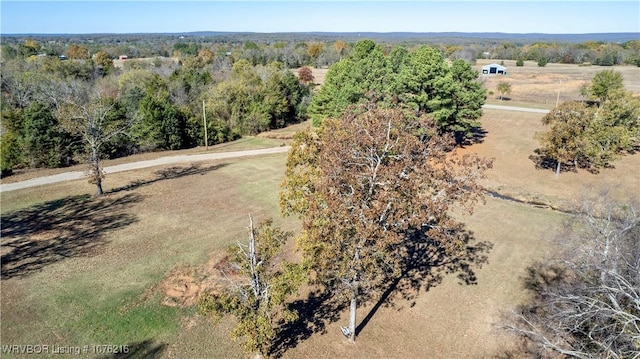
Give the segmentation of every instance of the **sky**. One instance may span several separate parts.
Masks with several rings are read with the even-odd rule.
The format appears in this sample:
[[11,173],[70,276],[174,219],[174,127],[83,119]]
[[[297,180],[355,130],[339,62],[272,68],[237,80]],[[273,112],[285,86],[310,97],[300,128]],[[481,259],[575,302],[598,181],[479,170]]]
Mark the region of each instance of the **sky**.
[[612,1],[376,1],[111,1],[14,1],[0,0],[0,34],[80,34],[103,33],[174,33],[203,31],[250,32],[490,32],[517,33],[564,33],[568,34],[589,33],[640,32],[640,0]]

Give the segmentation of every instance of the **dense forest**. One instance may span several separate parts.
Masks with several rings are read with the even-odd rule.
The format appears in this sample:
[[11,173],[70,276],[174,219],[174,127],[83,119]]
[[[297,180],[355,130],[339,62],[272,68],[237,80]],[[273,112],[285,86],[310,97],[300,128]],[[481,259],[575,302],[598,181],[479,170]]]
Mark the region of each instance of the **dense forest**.
[[185,34],[6,35],[2,36],[1,59],[2,82],[1,161],[3,176],[17,168],[36,167],[59,167],[101,158],[111,158],[147,151],[188,148],[203,145],[203,112],[207,113],[208,146],[306,120],[308,105],[313,104],[314,82],[297,77],[290,69],[306,66],[325,68],[357,54],[357,45],[364,37],[376,39],[380,55],[391,59],[400,45],[408,53],[418,53],[426,44],[447,61],[463,60],[471,64],[478,58],[514,59],[564,63],[588,63],[605,66],[627,64],[640,66],[640,42],[628,34],[613,34],[606,40],[580,42],[581,37],[556,37],[527,35],[487,34],[483,37],[452,33],[435,36],[427,34],[336,34],[318,33],[278,34],[193,33]]

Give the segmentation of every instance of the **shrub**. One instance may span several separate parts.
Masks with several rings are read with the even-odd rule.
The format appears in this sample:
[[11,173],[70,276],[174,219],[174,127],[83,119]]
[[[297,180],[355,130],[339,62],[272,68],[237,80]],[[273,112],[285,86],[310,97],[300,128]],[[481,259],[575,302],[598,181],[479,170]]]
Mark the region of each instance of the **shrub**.
[[548,59],[545,57],[541,57],[538,61],[538,63],[537,63],[539,67],[544,67],[548,63]]

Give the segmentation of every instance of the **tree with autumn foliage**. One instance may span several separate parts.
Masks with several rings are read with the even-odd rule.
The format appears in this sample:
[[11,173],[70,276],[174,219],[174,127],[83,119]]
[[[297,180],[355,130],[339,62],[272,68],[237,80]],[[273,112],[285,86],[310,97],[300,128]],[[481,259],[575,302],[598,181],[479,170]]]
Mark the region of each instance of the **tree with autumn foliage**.
[[578,160],[583,156],[585,146],[583,134],[588,126],[593,110],[582,103],[574,102],[566,102],[557,107],[543,117],[542,123],[550,128],[547,131],[536,133],[535,137],[539,140],[542,147],[539,151],[543,157],[551,159],[555,162],[555,174],[560,175],[562,163],[572,163],[576,169],[578,165]]
[[89,57],[89,52],[87,48],[83,46],[75,44],[71,44],[68,48],[66,52],[66,55],[68,59],[88,59]]
[[619,87],[622,83],[621,76],[612,71],[604,71],[596,75],[588,88],[589,92],[600,100],[598,106],[591,106],[583,102],[570,102],[562,103],[543,117],[542,123],[548,126],[548,130],[536,134],[536,138],[540,141],[541,148],[537,150],[539,164],[549,160],[555,164],[556,175],[560,174],[562,166],[566,164],[572,165],[575,170],[580,167],[595,171],[601,167],[607,167],[622,153],[631,152],[640,145],[640,99],[636,97],[630,92]]
[[105,51],[101,50],[97,52],[96,52],[94,56],[94,61],[97,65],[105,68],[109,68],[113,67],[113,60],[110,54]]
[[313,73],[311,69],[307,66],[302,66],[298,71],[298,77],[299,81],[305,84],[307,84],[311,83],[314,79]]
[[334,49],[336,52],[340,57],[341,60],[347,45],[347,43],[342,40],[336,40],[333,45]]
[[324,44],[315,42],[308,45],[307,50],[309,56],[314,64],[316,63],[318,58],[322,53],[324,50]]
[[313,270],[313,277],[339,298],[344,298],[350,305],[350,318],[348,326],[341,329],[354,342],[356,335],[356,308],[385,291],[390,282],[407,274],[406,264],[411,262],[411,258],[430,256],[425,248],[415,245],[421,237],[438,246],[446,256],[455,256],[464,245],[462,225],[450,216],[450,209],[463,207],[470,211],[481,196],[481,189],[476,181],[492,163],[475,155],[455,156],[450,151],[455,144],[452,135],[440,136],[433,120],[423,115],[417,118],[400,108],[387,108],[374,102],[350,108],[338,119],[326,119],[317,131],[310,130],[296,135],[287,162],[286,177],[283,183],[280,200],[283,212],[288,215],[299,215],[303,221],[303,232],[297,241],[304,254],[304,263]]

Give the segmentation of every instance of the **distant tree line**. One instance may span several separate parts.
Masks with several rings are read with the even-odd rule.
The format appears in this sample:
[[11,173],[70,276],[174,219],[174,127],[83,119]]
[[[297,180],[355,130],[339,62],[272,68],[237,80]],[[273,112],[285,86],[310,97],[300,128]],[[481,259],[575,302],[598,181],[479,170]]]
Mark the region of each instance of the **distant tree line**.
[[[77,35],[3,36],[2,59],[23,58],[40,55],[53,56],[64,55],[71,58],[92,56],[102,50],[112,58],[125,55],[129,58],[167,57],[174,56],[195,56],[200,50],[207,49],[220,57],[232,56],[234,60],[247,59],[254,65],[260,64],[264,65],[276,61],[281,62],[287,67],[294,68],[307,65],[328,67],[348,54],[362,38],[351,34],[305,34],[301,33],[281,34],[206,33],[186,35],[138,34],[108,35]],[[499,38],[430,36],[426,34],[399,34],[395,36],[380,34],[368,34],[370,38],[381,44],[386,53],[399,44],[411,50],[427,44],[441,51],[450,59],[463,59],[472,62],[477,58],[540,61],[573,64],[588,63],[605,66],[628,64],[640,66],[640,40],[625,38],[620,41],[591,40],[578,42],[568,38],[558,37],[556,41],[541,41],[535,37],[511,39],[507,37]]]
[[602,41],[589,41],[581,43],[556,43],[538,42],[530,44],[519,44],[507,42],[484,48],[481,57],[495,59],[541,61],[548,63],[581,64],[586,63],[603,66],[622,65],[626,64],[640,66],[640,40],[631,40],[621,43],[610,43]]
[[203,144],[203,101],[208,115],[209,145],[298,122],[306,118],[305,112],[310,89],[281,63],[254,65],[245,59],[235,61],[196,46],[197,52],[179,46],[176,51],[185,51],[177,63],[157,59],[152,61],[126,60],[124,68],[116,68],[109,56],[101,50],[91,57],[79,55],[86,53],[84,49],[70,48],[67,61],[45,55],[2,60],[2,75],[1,162],[4,175],[19,167],[58,167],[86,161],[90,151],[87,134],[78,130],[95,119],[98,127],[87,130],[93,134],[105,134],[127,123],[126,130],[112,136],[106,136],[100,141],[99,158],[110,158],[146,151],[188,148]]

